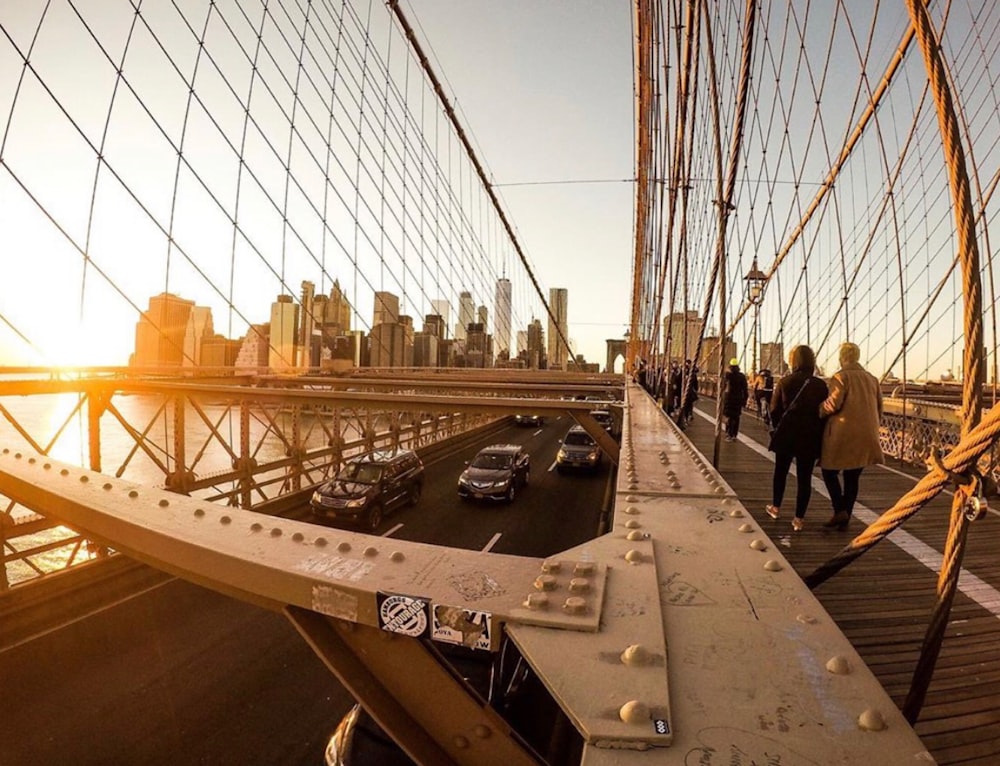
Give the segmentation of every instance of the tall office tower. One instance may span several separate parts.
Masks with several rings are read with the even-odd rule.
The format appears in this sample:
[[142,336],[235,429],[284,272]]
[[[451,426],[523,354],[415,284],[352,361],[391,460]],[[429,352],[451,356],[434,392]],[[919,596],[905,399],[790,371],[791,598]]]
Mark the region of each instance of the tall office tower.
[[374,306],[372,328],[380,324],[398,324],[399,320],[399,301],[398,296],[388,292],[379,291],[374,293]]
[[432,299],[431,304],[432,312],[442,318],[444,330],[438,337],[441,339],[447,339],[447,329],[449,325],[450,317],[450,305],[447,300],[441,299]]
[[456,325],[455,339],[464,341],[467,335],[467,329],[469,324],[475,322],[475,306],[470,292],[464,291],[460,293],[459,300],[458,321]]
[[424,319],[423,332],[433,335],[440,339],[445,339],[446,333],[446,323],[444,318],[437,314],[427,314]]
[[185,347],[185,339],[190,315],[195,305],[193,301],[183,299],[173,294],[165,292],[150,298],[148,310],[143,313],[136,325],[135,334],[135,352],[133,356],[133,366],[180,366],[183,362]]
[[202,349],[204,341],[212,337],[214,333],[212,314],[210,307],[193,306],[191,310],[185,330],[184,347],[182,366],[191,367],[206,364],[202,359]]
[[351,306],[346,297],[343,293],[339,284],[339,280],[335,280],[328,301],[325,319],[326,324],[336,325],[335,335],[345,335],[351,330]]
[[513,356],[511,344],[511,333],[512,289],[510,280],[502,278],[496,282],[495,298],[494,343],[496,352],[498,357],[509,357]]
[[301,320],[299,324],[298,348],[300,358],[296,360],[297,366],[302,367],[318,366],[318,349],[314,360],[313,347],[313,340],[314,330],[318,324],[314,314],[315,308],[314,302],[315,290],[314,282],[304,280],[301,284]]
[[527,326],[527,345],[528,367],[531,369],[542,369],[545,365],[545,340],[543,331],[541,321],[536,318]]
[[410,367],[414,366],[413,360],[414,350],[413,346],[415,330],[412,316],[404,315],[399,316],[399,323],[403,330],[403,351],[402,366],[406,367]]
[[405,343],[403,326],[397,323],[381,323],[374,326],[369,334],[370,346],[370,366],[379,368],[400,367],[404,366],[404,349]]
[[547,365],[549,369],[556,369],[567,370],[568,352],[563,339],[568,339],[567,309],[568,299],[568,290],[564,288],[550,288],[549,305],[551,313],[548,323],[548,354]]
[[270,350],[268,360],[268,366],[276,370],[284,370],[293,369],[296,365],[296,341],[298,337],[299,306],[294,303],[292,296],[285,294],[278,296],[277,300],[271,305],[270,328],[269,338],[270,344]]
[[414,333],[413,353],[413,366],[418,367],[438,367],[439,342],[439,338],[435,333],[426,331],[421,332]]
[[477,308],[476,319],[476,323],[481,324],[484,332],[488,332],[488,310],[485,305],[481,305]]
[[663,336],[661,346],[668,350],[668,358],[672,361],[682,362],[687,358],[693,358],[697,349],[698,340],[701,335],[702,322],[696,310],[690,310],[686,312],[675,312],[663,318]]
[[516,355],[520,355],[522,352],[526,352],[528,347],[528,335],[527,330],[518,330],[516,334]]

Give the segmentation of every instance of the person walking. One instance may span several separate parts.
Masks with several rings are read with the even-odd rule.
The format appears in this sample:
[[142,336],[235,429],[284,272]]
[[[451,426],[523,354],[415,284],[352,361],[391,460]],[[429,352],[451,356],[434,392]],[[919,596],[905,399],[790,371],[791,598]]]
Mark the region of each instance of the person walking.
[[680,424],[682,428],[689,424],[693,418],[694,403],[699,399],[698,390],[697,368],[690,360],[686,360],[683,376],[683,381],[682,406],[680,418]]
[[736,441],[739,432],[740,418],[743,410],[747,403],[749,395],[749,387],[746,375],[739,368],[738,359],[732,358],[729,369],[725,374],[724,382],[723,414],[726,420],[726,441]]
[[766,513],[775,521],[779,518],[788,475],[793,459],[796,465],[797,485],[795,510],[792,525],[794,531],[801,531],[811,495],[812,471],[820,455],[824,424],[819,415],[819,408],[829,395],[827,384],[821,379],[814,376],[816,364],[815,355],[810,347],[801,344],[791,350],[789,356],[790,372],[775,383],[770,406],[773,430],[768,448],[776,454],[772,484],[772,503],[765,507]]
[[860,476],[866,466],[884,463],[884,458],[879,439],[879,428],[883,407],[881,391],[878,380],[860,365],[860,349],[856,344],[848,342],[841,345],[839,351],[840,370],[830,378],[829,394],[817,411],[825,420],[820,461],[821,472],[832,502],[833,516],[823,526],[846,531],[859,493]]

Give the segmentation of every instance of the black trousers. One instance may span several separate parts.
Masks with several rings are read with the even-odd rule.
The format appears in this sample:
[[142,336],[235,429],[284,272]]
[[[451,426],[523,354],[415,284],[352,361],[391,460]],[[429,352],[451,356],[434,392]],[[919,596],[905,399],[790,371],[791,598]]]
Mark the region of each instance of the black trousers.
[[796,464],[797,476],[796,508],[795,513],[796,518],[804,518],[811,495],[811,488],[812,472],[816,462],[816,457],[809,458],[797,457],[791,453],[776,452],[773,478],[772,495],[772,505],[780,508],[786,487],[787,475],[794,459]]
[[[859,493],[859,482],[863,467],[855,469],[846,469],[842,471],[822,469],[822,476],[830,496],[834,512],[846,512],[850,517]],[[843,472],[843,486],[841,486],[839,474]]]
[[738,412],[734,415],[726,415],[726,430],[727,436],[734,437],[738,436],[741,414],[742,413]]

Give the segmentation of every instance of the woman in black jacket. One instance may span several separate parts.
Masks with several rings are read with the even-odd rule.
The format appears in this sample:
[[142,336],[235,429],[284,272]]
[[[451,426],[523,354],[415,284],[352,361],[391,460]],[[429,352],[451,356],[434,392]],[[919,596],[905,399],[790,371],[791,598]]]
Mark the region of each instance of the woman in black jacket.
[[778,519],[789,470],[793,459],[796,463],[797,483],[796,506],[792,526],[795,531],[801,531],[811,494],[812,472],[820,455],[824,423],[819,416],[819,405],[828,397],[828,387],[822,379],[814,376],[816,362],[814,352],[808,346],[800,345],[793,348],[788,356],[791,373],[776,381],[770,405],[773,430],[769,449],[776,454],[772,486],[772,503],[764,508],[771,519]]

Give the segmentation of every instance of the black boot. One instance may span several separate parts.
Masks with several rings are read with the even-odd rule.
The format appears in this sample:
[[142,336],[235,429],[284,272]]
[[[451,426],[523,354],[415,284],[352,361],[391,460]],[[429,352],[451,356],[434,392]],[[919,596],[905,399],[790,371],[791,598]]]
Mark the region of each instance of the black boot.
[[849,514],[845,511],[836,511],[832,517],[828,521],[823,524],[823,527],[831,529],[835,528],[841,531],[846,530],[850,519]]

